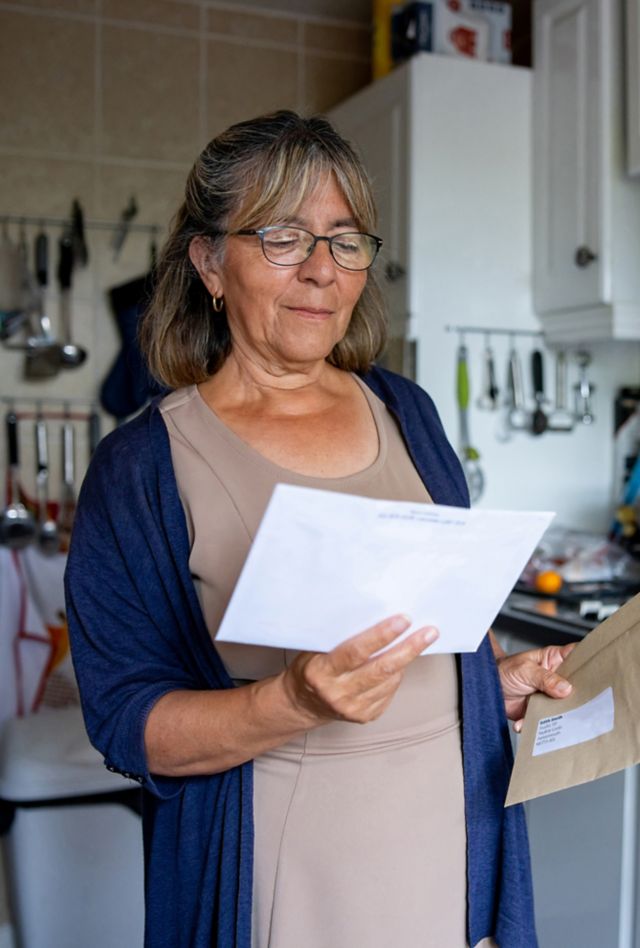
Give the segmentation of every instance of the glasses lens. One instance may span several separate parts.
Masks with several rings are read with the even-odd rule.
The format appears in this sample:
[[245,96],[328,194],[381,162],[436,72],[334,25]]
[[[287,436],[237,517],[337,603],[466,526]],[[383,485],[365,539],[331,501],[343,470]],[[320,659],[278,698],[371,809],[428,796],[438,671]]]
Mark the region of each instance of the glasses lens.
[[331,239],[331,247],[334,258],[339,265],[347,269],[356,270],[363,270],[371,266],[378,252],[378,241],[370,235],[355,232],[353,233],[346,233],[335,236]]
[[310,246],[313,242],[313,235],[300,228],[274,226],[264,229],[262,242],[265,255],[269,261],[282,265],[294,265],[302,262],[307,258]]

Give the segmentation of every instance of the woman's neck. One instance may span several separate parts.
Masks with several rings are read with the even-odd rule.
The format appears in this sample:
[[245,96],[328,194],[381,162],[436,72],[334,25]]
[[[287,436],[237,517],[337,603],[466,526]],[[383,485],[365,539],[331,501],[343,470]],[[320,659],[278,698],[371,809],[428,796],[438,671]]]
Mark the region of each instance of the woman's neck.
[[292,366],[268,364],[233,350],[219,371],[199,386],[200,394],[212,407],[232,409],[259,404],[277,411],[294,412],[303,414],[317,407],[318,403],[334,397],[344,389],[345,374],[324,360]]

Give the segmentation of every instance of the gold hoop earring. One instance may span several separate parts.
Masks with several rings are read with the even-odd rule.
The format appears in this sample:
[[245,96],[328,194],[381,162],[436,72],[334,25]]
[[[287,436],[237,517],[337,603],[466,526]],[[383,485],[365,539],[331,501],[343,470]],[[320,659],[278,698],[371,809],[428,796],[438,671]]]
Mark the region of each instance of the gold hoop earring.
[[222,295],[218,297],[214,296],[212,299],[212,306],[215,313],[220,313],[224,306],[224,299]]

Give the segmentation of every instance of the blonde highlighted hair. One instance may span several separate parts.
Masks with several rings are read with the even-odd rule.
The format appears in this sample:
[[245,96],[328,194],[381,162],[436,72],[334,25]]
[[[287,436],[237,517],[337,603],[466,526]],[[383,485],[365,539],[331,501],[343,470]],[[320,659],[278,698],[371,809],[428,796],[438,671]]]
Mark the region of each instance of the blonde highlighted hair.
[[[156,268],[153,295],[140,327],[139,341],[152,374],[164,384],[174,388],[203,381],[219,369],[230,352],[231,340],[225,312],[212,315],[211,298],[189,258],[189,245],[196,236],[208,236],[214,253],[223,255],[225,238],[219,232],[283,223],[292,217],[320,179],[333,173],[360,230],[375,233],[376,213],[369,179],[356,153],[327,120],[321,117],[303,118],[293,112],[283,110],[231,126],[207,145],[195,163],[187,179],[184,200],[174,218]],[[383,302],[374,270],[369,270],[365,288],[354,309],[347,332],[330,353],[329,362],[348,371],[366,371],[382,349],[386,340],[386,321]]]

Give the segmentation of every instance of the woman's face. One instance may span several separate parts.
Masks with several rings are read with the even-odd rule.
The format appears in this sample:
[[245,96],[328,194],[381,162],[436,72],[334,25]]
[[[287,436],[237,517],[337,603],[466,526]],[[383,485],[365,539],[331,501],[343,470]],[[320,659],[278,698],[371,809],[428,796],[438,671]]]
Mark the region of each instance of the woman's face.
[[[325,359],[347,330],[353,309],[366,283],[366,271],[350,271],[342,268],[333,260],[327,242],[319,242],[310,257],[301,264],[285,267],[271,263],[264,257],[258,236],[229,236],[223,261],[210,276],[212,285],[205,281],[212,295],[223,294],[234,350],[277,370],[311,364]],[[285,223],[302,227],[317,235],[327,236],[358,229],[352,213],[334,177],[330,177],[318,184],[299,209],[294,219],[283,221],[265,221],[263,226],[275,223]]]

